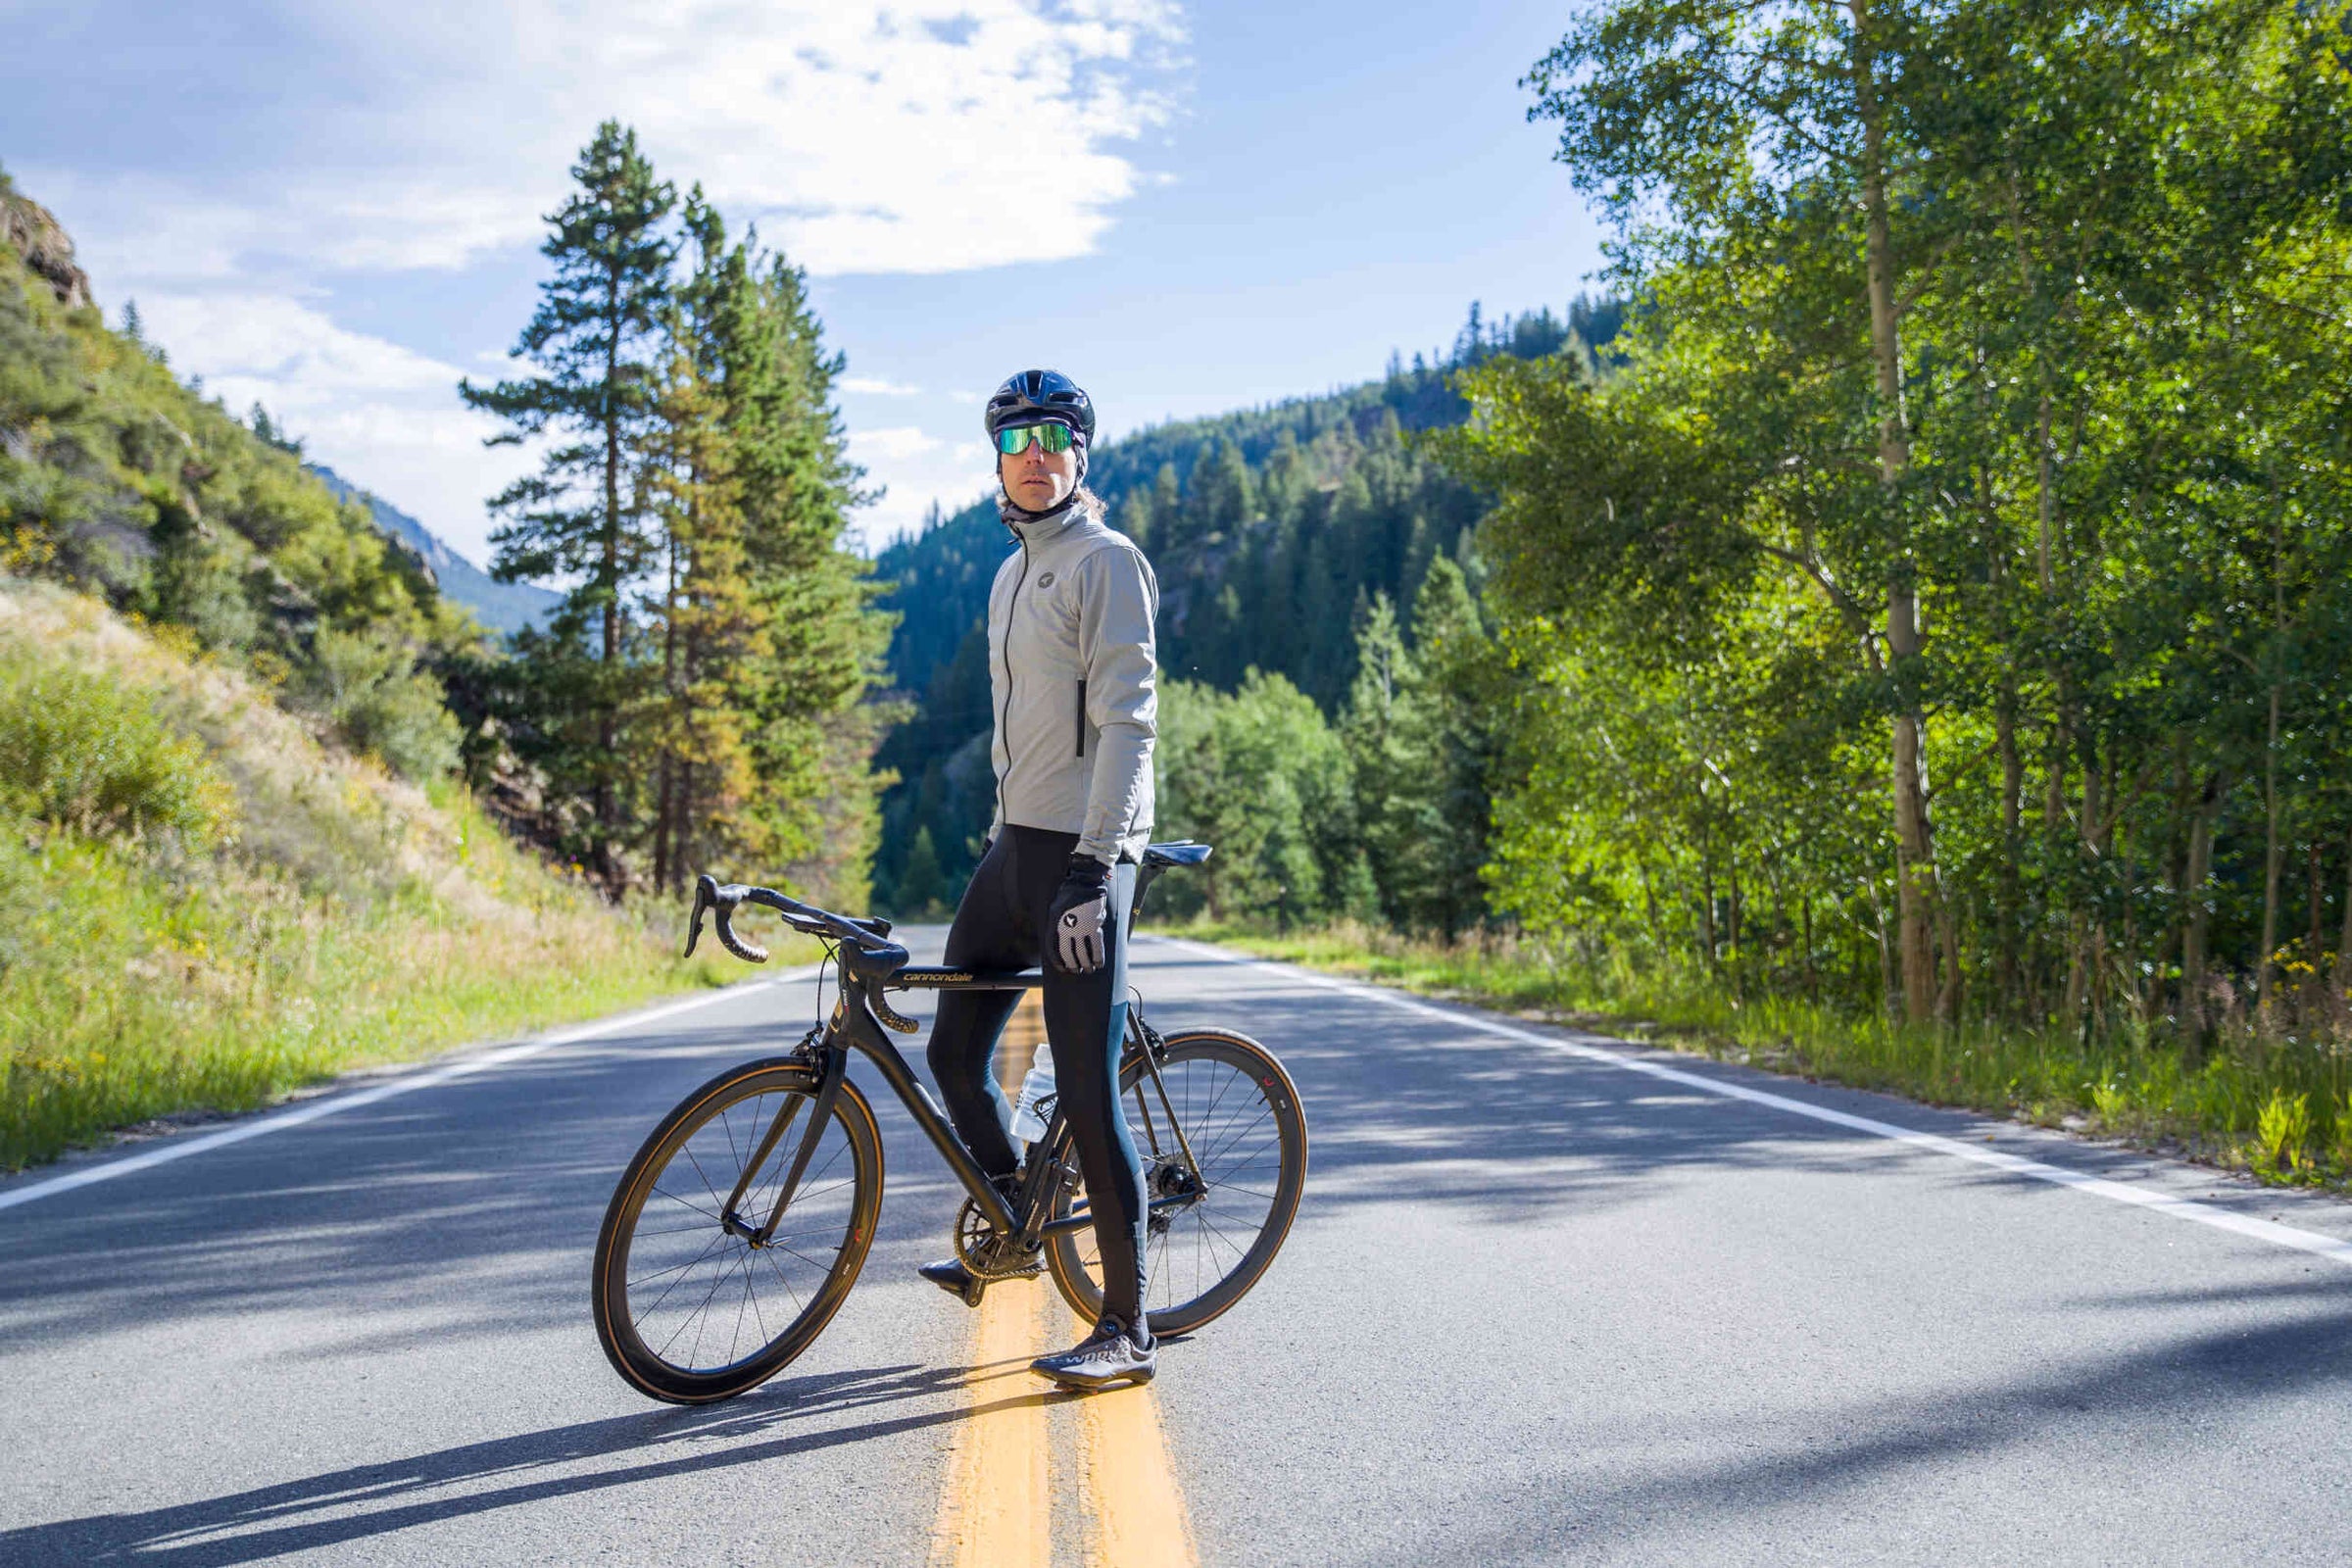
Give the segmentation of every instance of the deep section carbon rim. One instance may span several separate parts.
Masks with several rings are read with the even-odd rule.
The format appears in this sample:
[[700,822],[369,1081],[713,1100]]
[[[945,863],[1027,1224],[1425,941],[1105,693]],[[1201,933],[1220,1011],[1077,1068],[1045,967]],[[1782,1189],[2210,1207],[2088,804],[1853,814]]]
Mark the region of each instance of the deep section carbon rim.
[[[1147,1199],[1158,1203],[1147,1224],[1145,1310],[1154,1332],[1190,1332],[1224,1312],[1255,1283],[1285,1240],[1304,1186],[1306,1128],[1295,1088],[1271,1054],[1245,1037],[1222,1031],[1193,1031],[1167,1037],[1168,1056],[1160,1068],[1166,1102],[1139,1061],[1123,1074],[1121,1102],[1143,1168]],[[1102,1311],[1100,1251],[1091,1227],[1056,1239],[1050,1252],[1057,1282],[1082,1317]],[[1188,1142],[1200,1175],[1198,1189],[1183,1153]],[[1084,1200],[1082,1189],[1062,1204],[1064,1212]]]
[[803,1068],[740,1069],[690,1097],[642,1150],[616,1192],[597,1259],[598,1325],[610,1355],[631,1381],[664,1398],[719,1398],[772,1375],[820,1331],[856,1277],[870,1240],[880,1185],[878,1145],[865,1102],[845,1085],[792,1200],[771,1236],[760,1239],[813,1113],[815,1079]]

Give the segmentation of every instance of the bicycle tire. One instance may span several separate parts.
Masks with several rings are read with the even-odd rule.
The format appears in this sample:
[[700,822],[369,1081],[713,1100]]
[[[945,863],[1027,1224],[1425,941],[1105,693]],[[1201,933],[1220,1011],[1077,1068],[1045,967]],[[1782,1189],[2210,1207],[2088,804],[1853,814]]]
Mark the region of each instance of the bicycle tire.
[[[654,1398],[688,1405],[738,1396],[771,1377],[808,1348],[835,1314],[858,1275],[875,1232],[883,1182],[882,1143],[869,1102],[846,1080],[785,1221],[767,1247],[757,1250],[722,1224],[722,1181],[731,1192],[772,1119],[792,1106],[792,1120],[747,1184],[741,1213],[761,1222],[798,1148],[819,1082],[815,1070],[795,1058],[767,1058],[731,1067],[688,1095],[649,1135],[615,1186],[595,1249],[591,1281],[595,1330],[608,1358],[624,1380]],[[724,1331],[729,1348],[716,1360],[702,1359],[704,1337]],[[762,1299],[794,1310],[781,1329],[770,1333]],[[674,1194],[662,1185],[683,1154],[687,1159]],[[645,1229],[648,1209],[658,1199],[657,1225]],[[747,1317],[753,1326],[753,1346],[742,1349]],[[808,1278],[806,1292],[794,1289],[795,1274]]]
[[[1307,1166],[1307,1127],[1295,1085],[1277,1058],[1255,1040],[1234,1031],[1206,1027],[1168,1034],[1161,1074],[1209,1190],[1200,1202],[1169,1211],[1166,1227],[1147,1233],[1147,1318],[1153,1335],[1193,1333],[1230,1310],[1259,1280],[1284,1243],[1301,1199]],[[1051,1238],[1045,1250],[1050,1272],[1074,1312],[1088,1324],[1099,1320],[1103,1302],[1094,1231],[1088,1228]],[[1152,1129],[1137,1140],[1150,1195],[1158,1169],[1166,1169],[1151,1141],[1173,1156],[1180,1147],[1162,1123],[1165,1113],[1139,1054],[1122,1064],[1121,1091],[1132,1130]],[[1207,1062],[1227,1069],[1226,1097],[1248,1082],[1266,1124],[1278,1164],[1272,1184],[1254,1188],[1238,1180],[1263,1161],[1242,1158],[1266,1144],[1252,1121],[1236,1128],[1233,1123],[1250,1112],[1207,1088],[1188,1099],[1195,1067]],[[1232,1245],[1230,1232],[1208,1216],[1221,1187],[1230,1200],[1244,1194],[1263,1194],[1264,1209],[1254,1217],[1254,1235],[1247,1247]],[[1079,1188],[1063,1192],[1055,1201],[1054,1217],[1067,1217],[1083,1193]],[[1058,1157],[1076,1168],[1075,1149],[1066,1134]],[[1194,1265],[1187,1275],[1179,1245],[1189,1238]],[[1133,1096],[1143,1092],[1146,1118],[1138,1120]],[[1209,1279],[1202,1264],[1212,1262],[1217,1272]]]

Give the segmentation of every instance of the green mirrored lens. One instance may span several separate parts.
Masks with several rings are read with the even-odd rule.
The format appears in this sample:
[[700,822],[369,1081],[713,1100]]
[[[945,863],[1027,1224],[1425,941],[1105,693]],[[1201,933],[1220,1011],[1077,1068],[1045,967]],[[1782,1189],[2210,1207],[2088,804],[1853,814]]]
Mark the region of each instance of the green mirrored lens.
[[1026,449],[1034,438],[1048,454],[1057,454],[1068,450],[1073,440],[1073,432],[1066,426],[1053,421],[1041,424],[1007,428],[999,431],[996,438],[999,451],[1005,455],[1016,455]]

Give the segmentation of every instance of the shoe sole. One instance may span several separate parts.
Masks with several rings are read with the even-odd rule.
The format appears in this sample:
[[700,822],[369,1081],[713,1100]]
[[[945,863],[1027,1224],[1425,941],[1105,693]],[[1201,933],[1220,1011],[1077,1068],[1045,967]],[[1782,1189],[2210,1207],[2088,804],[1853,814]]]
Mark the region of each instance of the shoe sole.
[[[995,1277],[979,1282],[985,1285],[991,1285],[1025,1279],[1039,1278],[1043,1272],[1042,1267],[1021,1270],[1009,1275]],[[918,1273],[918,1277],[951,1295],[959,1295],[963,1289],[962,1285],[938,1280]]]
[[1152,1382],[1156,1369],[1126,1371],[1096,1377],[1050,1370],[1034,1365],[1029,1370],[1061,1388],[1086,1392],[1102,1391],[1123,1383],[1141,1386]]

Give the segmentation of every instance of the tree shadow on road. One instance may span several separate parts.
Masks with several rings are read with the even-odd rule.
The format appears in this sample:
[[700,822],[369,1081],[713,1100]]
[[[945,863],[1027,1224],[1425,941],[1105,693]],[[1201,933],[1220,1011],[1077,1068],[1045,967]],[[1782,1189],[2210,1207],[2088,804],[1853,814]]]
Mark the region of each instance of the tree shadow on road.
[[[212,1568],[329,1547],[495,1510],[793,1457],[948,1424],[995,1411],[1049,1402],[1050,1394],[1027,1393],[964,1403],[957,1396],[998,1380],[992,1367],[899,1365],[781,1379],[724,1405],[669,1408],[564,1426],[348,1468],[199,1501],[129,1513],[105,1514],[0,1532],[0,1562],[96,1564],[135,1560]],[[955,1401],[950,1408],[876,1415],[894,1405],[939,1398]],[[850,1413],[866,1415],[849,1425],[825,1424]]]
[[[2048,1366],[2035,1376],[1966,1386],[1901,1403],[1827,1401],[1793,1423],[1789,1411],[1759,1412],[1750,1427],[1713,1412],[1678,1427],[1663,1417],[1641,1429],[1596,1432],[1538,1457],[1530,1474],[1509,1477],[1507,1496],[1487,1496],[1474,1469],[1460,1475],[1463,1492],[1442,1534],[1400,1548],[1362,1552],[1346,1560],[1402,1564],[1444,1560],[1489,1563],[1652,1560],[1918,1560],[1894,1543],[1973,1541],[1973,1561],[2082,1560],[2087,1542],[2098,1541],[2120,1560],[2136,1560],[2120,1542],[2085,1533],[2100,1509],[2134,1509],[2133,1490],[2162,1485],[2143,1468],[2153,1461],[2167,1472],[2184,1442],[2213,1438],[2281,1400],[2317,1393],[2338,1398],[2352,1382],[2352,1312],[2339,1308],[2250,1327],[2241,1321]],[[2221,1489],[2264,1475],[2284,1494],[2304,1493],[2311,1514],[2330,1520],[2326,1545],[2309,1536],[2310,1520],[2271,1514],[2288,1560],[2341,1560],[2346,1528],[2327,1498],[2341,1489],[2332,1457],[2279,1431],[2253,1452],[2217,1451],[2203,1481]],[[2269,1556],[2244,1539],[2211,1537],[2198,1561],[2257,1561]],[[1988,1467],[2038,1448],[2056,1458],[2012,1476],[2012,1491],[1991,1482]],[[2263,1511],[2242,1497],[2234,1515]],[[2331,1416],[2307,1411],[2331,1433]],[[2014,1486],[2032,1475],[2034,1495]]]

